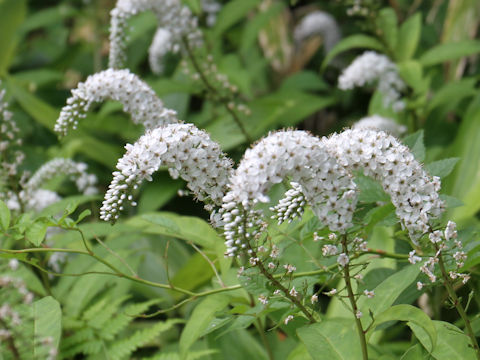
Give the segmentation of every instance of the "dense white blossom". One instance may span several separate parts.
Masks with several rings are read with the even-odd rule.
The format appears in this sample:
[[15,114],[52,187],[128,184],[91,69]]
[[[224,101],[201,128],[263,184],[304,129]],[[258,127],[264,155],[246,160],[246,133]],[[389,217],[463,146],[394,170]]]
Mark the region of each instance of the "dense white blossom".
[[172,43],[172,38],[171,34],[167,29],[163,28],[158,28],[155,34],[151,45],[149,49],[149,61],[150,67],[153,73],[157,74],[161,74],[164,69],[164,58],[166,54],[170,52],[174,52],[174,47]]
[[306,201],[302,191],[302,188],[300,184],[295,182],[291,182],[290,184],[292,188],[288,190],[285,194],[284,198],[281,199],[275,207],[269,209],[275,213],[272,215],[272,219],[278,219],[278,225],[286,221],[290,222],[297,217],[301,218],[303,214]]
[[202,37],[197,25],[197,20],[192,14],[188,7],[184,6],[180,0],[118,0],[115,8],[111,11],[110,34],[110,42],[109,67],[116,69],[123,68],[125,63],[126,57],[125,53],[126,47],[128,23],[129,18],[143,12],[152,11],[157,18],[158,27],[166,30],[170,33],[172,50],[177,51],[181,47],[182,39],[186,39],[192,47],[200,44]]
[[123,110],[131,116],[133,122],[137,124],[142,124],[147,130],[158,126],[178,121],[175,112],[165,108],[162,102],[151,88],[137,76],[128,70],[117,70],[109,69],[89,76],[85,82],[79,83],[76,89],[72,90],[72,96],[67,99],[67,103],[62,109],[55,125],[54,131],[62,135],[66,135],[69,129],[77,127],[79,119],[85,118],[87,113],[93,104],[109,100],[119,101],[123,106]]
[[377,115],[373,115],[371,116],[363,118],[353,124],[352,129],[368,129],[380,131],[383,131],[389,134],[398,138],[402,135],[407,131],[407,127],[403,125],[397,124],[394,120]]
[[404,109],[405,104],[401,99],[401,93],[405,88],[405,84],[399,76],[397,67],[389,58],[372,51],[368,51],[355,59],[350,66],[345,69],[339,78],[339,88],[343,90],[349,90],[355,87],[361,87],[373,83],[378,83],[378,90],[382,95],[385,107],[391,106],[393,110],[397,112]]
[[294,39],[297,44],[301,44],[304,40],[313,35],[320,35],[323,41],[325,53],[328,53],[341,38],[341,31],[334,17],[327,13],[322,11],[315,11],[303,17],[299,24],[294,28]]
[[102,219],[106,221],[116,221],[126,201],[132,202],[133,198],[131,192],[145,180],[151,181],[153,173],[157,171],[160,166],[168,166],[171,177],[176,178],[180,177],[186,181],[189,188],[199,200],[219,205],[225,193],[232,165],[231,161],[223,154],[218,144],[212,141],[207,133],[198,129],[193,124],[172,124],[147,131],[135,144],[126,144],[126,154],[117,162],[117,170],[113,174],[113,179],[106,194],[100,213]]
[[302,186],[304,195],[316,216],[326,225],[334,231],[343,231],[351,226],[351,221],[356,202],[355,185],[347,173],[328,152],[324,143],[319,139],[303,131],[286,130],[274,133],[261,140],[252,148],[246,151],[243,158],[230,181],[230,190],[223,200],[223,217],[228,256],[234,256],[240,248],[244,249],[248,247],[244,239],[259,234],[259,227],[262,223],[263,212],[253,209],[256,203],[269,201],[267,193],[272,186],[288,178]]
[[349,262],[349,258],[347,254],[343,253],[342,253],[338,256],[337,261],[337,262],[340,266],[345,267]]
[[367,175],[379,181],[388,195],[396,209],[396,213],[402,224],[409,232],[410,236],[414,242],[424,233],[429,231],[429,221],[439,216],[445,207],[439,197],[440,183],[440,178],[429,176],[407,147],[399,142],[396,138],[383,132],[368,130],[347,130],[339,134],[335,134],[327,140],[328,147],[337,158],[339,163],[352,171],[361,170]]

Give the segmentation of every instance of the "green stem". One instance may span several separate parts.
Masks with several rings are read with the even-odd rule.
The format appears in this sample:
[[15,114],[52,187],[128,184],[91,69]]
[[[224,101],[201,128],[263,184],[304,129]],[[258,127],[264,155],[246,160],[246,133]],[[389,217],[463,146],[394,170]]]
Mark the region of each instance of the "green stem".
[[260,336],[265,348],[266,349],[269,360],[274,360],[274,356],[270,345],[266,336],[265,335],[264,329],[261,321],[260,318],[257,318],[255,325]]
[[237,125],[249,143],[254,142],[246,130],[242,122],[235,111],[229,107],[229,102],[231,102],[227,98],[220,96],[216,88],[211,84],[198,63],[189,44],[187,39],[184,37],[183,41],[187,54],[195,69],[199,75],[206,88],[213,94],[217,95],[217,97],[220,102],[230,114]]
[[[351,282],[350,271],[350,265],[348,262],[343,269],[344,277],[349,298],[352,308],[357,330],[361,346],[363,360],[368,360],[368,353],[367,344],[365,336],[365,332],[362,325],[360,318],[357,317],[358,308],[357,305]],[[348,254],[349,255],[347,243],[347,238],[345,234],[341,241],[343,251],[348,258]]]
[[444,285],[456,308],[459,314],[463,320],[465,324],[465,329],[471,341],[476,354],[476,358],[480,360],[480,349],[474,332],[471,326],[471,323],[459,299],[458,298],[445,268],[443,258],[441,252],[438,257],[439,261],[438,263],[440,268],[443,280]]

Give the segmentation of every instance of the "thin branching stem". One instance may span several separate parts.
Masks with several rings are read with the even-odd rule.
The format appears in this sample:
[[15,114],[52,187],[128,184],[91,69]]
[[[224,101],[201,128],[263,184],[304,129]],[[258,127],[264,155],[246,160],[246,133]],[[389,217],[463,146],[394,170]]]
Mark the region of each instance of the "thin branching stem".
[[[352,287],[350,273],[350,266],[349,261],[343,268],[343,272],[347,291],[353,313],[360,342],[362,351],[363,360],[368,360],[368,352],[366,339],[364,330],[360,319],[358,316],[358,307],[356,301],[355,295]],[[343,234],[341,242],[343,251],[348,258],[349,255],[347,241],[347,236]]]
[[224,97],[219,94],[217,89],[212,85],[203,71],[201,67],[198,63],[187,39],[184,37],[183,41],[187,54],[193,66],[199,75],[201,80],[205,86],[212,94],[216,95],[220,103],[224,106],[227,111],[232,117],[235,122],[241,131],[245,138],[249,143],[253,142],[252,138],[251,138],[238,115],[229,105],[230,102],[229,99]]
[[438,262],[441,272],[444,285],[457,311],[461,317],[465,324],[465,330],[471,341],[473,347],[475,351],[477,359],[480,359],[480,349],[474,332],[471,326],[471,322],[466,313],[460,300],[457,296],[447,272],[445,266],[442,254],[438,249],[438,245],[435,245],[437,253],[439,253],[438,258]]

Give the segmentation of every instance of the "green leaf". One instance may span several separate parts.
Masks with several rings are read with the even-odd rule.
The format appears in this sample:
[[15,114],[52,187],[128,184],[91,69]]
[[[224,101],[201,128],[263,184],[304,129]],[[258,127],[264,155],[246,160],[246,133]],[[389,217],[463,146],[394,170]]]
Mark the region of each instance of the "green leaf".
[[205,221],[197,217],[181,216],[173,213],[161,212],[151,213],[141,215],[130,219],[126,224],[132,226],[140,228],[144,233],[159,234],[173,237],[192,242],[203,247],[211,249],[215,248],[216,244],[223,241],[212,227]]
[[443,178],[449,175],[453,170],[455,166],[460,159],[458,158],[449,158],[440,160],[427,164],[425,167],[429,174],[433,176],[437,176],[441,178]]
[[179,346],[182,360],[184,359],[190,348],[197,340],[214,318],[216,312],[223,310],[229,304],[229,299],[226,295],[217,294],[206,298],[199,304],[194,309],[180,337]]
[[427,105],[427,111],[430,112],[438,106],[454,104],[458,101],[467,97],[475,96],[477,93],[476,85],[477,79],[473,78],[465,78],[453,82],[449,82],[440,88],[434,95]]
[[52,216],[56,216],[64,213],[65,209],[72,206],[75,208],[85,203],[99,200],[102,198],[98,195],[78,195],[74,196],[67,197],[47,207],[41,211],[38,215],[43,217]]
[[23,88],[14,77],[8,77],[7,82],[9,89],[16,100],[27,113],[40,124],[49,130],[53,132],[53,128],[59,113],[56,109]]
[[480,41],[476,40],[463,40],[465,41],[447,43],[438,45],[432,48],[427,51],[421,56],[419,60],[421,64],[425,66],[429,66],[439,64],[444,62],[479,53],[480,51]]
[[389,49],[395,49],[397,45],[398,39],[398,32],[397,17],[394,10],[390,8],[385,8],[380,11],[376,19],[377,26],[380,31],[380,35],[384,40],[384,42],[388,45]]
[[25,0],[1,0],[0,5],[0,76],[4,75],[7,71],[12,59],[18,40],[17,32],[25,17],[27,8]]
[[400,305],[396,305],[391,307],[375,317],[374,328],[385,322],[392,321],[406,321],[408,326],[412,323],[422,328],[428,335],[430,342],[428,349],[430,351],[435,348],[437,341],[437,336],[435,327],[431,319],[421,310],[411,305],[404,304]]
[[408,136],[403,139],[404,144],[409,147],[414,156],[417,161],[422,162],[425,158],[426,154],[426,151],[424,143],[424,130],[420,130]]
[[401,360],[418,360],[423,359],[422,347],[420,344],[416,344],[408,349],[402,356],[400,359]]
[[91,215],[91,210],[87,209],[83,211],[82,211],[75,222],[76,224],[80,222],[86,217]]
[[343,39],[335,45],[325,58],[322,64],[322,70],[339,54],[345,51],[356,48],[363,48],[375,50],[381,52],[386,52],[384,45],[379,41],[373,37],[361,34],[356,34]]
[[419,266],[413,265],[409,265],[390,276],[379,284],[374,290],[375,292],[375,297],[370,299],[365,297],[361,297],[358,302],[358,306],[364,314],[368,314],[370,309],[375,315],[388,309],[405,290],[409,286],[416,280],[420,271]]
[[300,339],[305,345],[309,353],[313,360],[358,360],[362,359],[361,351],[358,336],[355,330],[355,325],[353,320],[340,318],[334,319],[326,319],[319,323],[307,326],[297,329],[297,333]]
[[399,31],[398,42],[395,51],[397,60],[402,61],[411,59],[414,55],[419,43],[421,33],[422,17],[419,11],[412,16],[407,19],[401,26]]
[[0,201],[0,225],[3,231],[7,231],[10,225],[11,215],[10,211],[5,203],[1,200]]
[[[471,346],[470,339],[457,327],[449,323],[441,321],[433,321],[437,335],[437,342],[435,347],[431,353],[432,357],[438,360],[465,359],[475,359],[476,357],[474,350]],[[413,323],[409,326],[413,329],[416,328],[414,331],[418,339],[425,348],[428,349],[430,341],[428,336],[423,329],[418,325]]]
[[360,173],[355,175],[354,183],[359,187],[360,193],[358,199],[361,202],[367,203],[384,202],[390,201],[390,197],[386,194],[381,184],[377,181]]
[[410,60],[411,61],[407,61],[399,63],[398,66],[399,73],[403,80],[413,89],[417,92],[427,91],[423,77],[423,70],[421,65],[419,62]]
[[49,225],[49,221],[45,218],[37,218],[27,229],[25,235],[27,240],[37,247],[41,245],[45,238],[46,232]]
[[255,7],[259,2],[259,0],[234,0],[230,1],[223,6],[217,17],[217,20],[213,29],[215,35],[219,36],[226,30],[233,25],[238,22],[245,17],[247,13]]
[[47,338],[51,338],[52,342],[52,347],[58,348],[60,341],[62,330],[62,315],[59,302],[52,297],[48,296],[33,303],[34,331],[34,358],[38,358],[39,353],[46,351],[43,349],[39,349],[46,347],[41,342]]
[[466,220],[475,215],[480,209],[480,173],[478,170],[480,167],[480,96],[477,96],[472,102],[463,118],[455,140],[447,156],[453,156],[461,159],[450,177],[446,178],[442,187],[449,194],[461,200],[466,205],[454,210],[446,215],[456,221]]

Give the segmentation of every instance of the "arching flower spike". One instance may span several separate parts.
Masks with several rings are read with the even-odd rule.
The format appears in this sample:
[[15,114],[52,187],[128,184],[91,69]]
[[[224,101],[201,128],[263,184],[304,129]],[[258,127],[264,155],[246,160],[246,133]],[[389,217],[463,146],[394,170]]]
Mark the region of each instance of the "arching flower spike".
[[287,178],[299,183],[303,189],[303,194],[318,218],[333,231],[343,231],[351,226],[351,221],[356,202],[355,186],[348,174],[327,151],[326,147],[321,140],[303,131],[292,131],[288,130],[271,134],[259,142],[252,148],[246,151],[245,155],[231,179],[230,190],[223,200],[223,216],[227,249],[227,255],[232,256],[237,255],[239,250],[247,247],[243,239],[257,235],[262,225],[262,213],[254,209],[255,203],[268,201],[267,193],[271,187]]
[[67,105],[63,107],[54,129],[58,133],[65,136],[70,128],[76,129],[79,119],[86,118],[86,114],[93,104],[107,100],[114,100],[122,103],[124,111],[130,114],[134,123],[143,125],[147,129],[153,128],[166,124],[178,121],[175,112],[164,107],[163,103],[149,86],[135,75],[126,70],[114,70],[110,69],[89,76],[85,82],[79,84],[77,88],[72,91],[72,95],[67,101]]
[[126,146],[127,151],[117,164],[118,171],[113,173],[113,179],[106,194],[100,213],[101,220],[110,221],[115,221],[123,209],[124,202],[127,200],[134,205],[131,191],[136,188],[145,180],[151,181],[152,174],[158,170],[160,166],[168,166],[171,177],[176,178],[180,177],[186,181],[189,188],[198,199],[212,205],[220,205],[227,188],[228,181],[231,171],[232,163],[222,152],[218,144],[212,141],[207,133],[198,129],[193,124],[173,124],[147,131],[135,144]]
[[358,130],[347,130],[339,134],[335,134],[326,141],[328,148],[337,159],[340,164],[351,171],[362,170],[365,174],[379,181],[388,195],[396,209],[396,213],[402,224],[409,232],[410,236],[414,242],[424,233],[428,232],[431,218],[438,217],[444,209],[444,205],[439,196],[439,192],[441,184],[439,178],[429,176],[407,147],[392,136],[380,131],[366,130],[356,129]]
[[126,46],[126,37],[127,23],[128,19],[137,14],[148,11],[152,11],[158,19],[158,28],[163,28],[169,32],[171,36],[172,49],[175,51],[181,47],[182,39],[185,37],[191,46],[195,46],[200,43],[202,37],[197,25],[197,19],[192,14],[188,7],[182,5],[181,0],[118,0],[115,8],[111,11],[110,38],[109,68],[119,69],[124,67],[126,58],[125,52]]
[[372,115],[361,119],[353,124],[352,129],[367,129],[379,131],[383,131],[388,134],[397,137],[397,138],[404,134],[407,130],[406,126],[398,124],[394,120],[377,115]]

